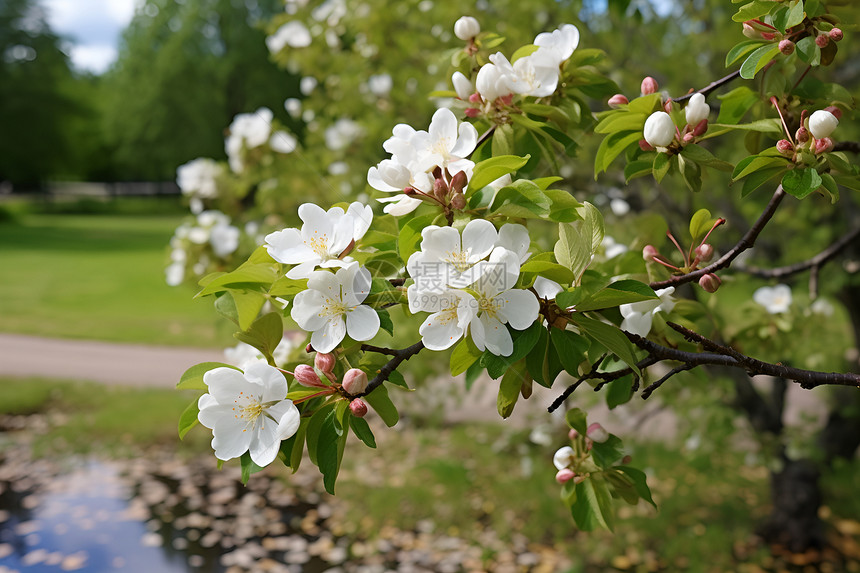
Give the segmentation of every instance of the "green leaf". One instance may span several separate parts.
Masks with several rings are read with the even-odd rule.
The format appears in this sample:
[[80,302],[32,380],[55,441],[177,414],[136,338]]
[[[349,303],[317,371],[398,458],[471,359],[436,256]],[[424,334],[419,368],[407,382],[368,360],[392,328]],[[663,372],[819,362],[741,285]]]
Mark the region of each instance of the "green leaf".
[[706,209],[700,209],[691,218],[689,226],[689,231],[692,239],[692,243],[699,243],[713,227],[717,220],[712,217],[710,211]]
[[576,499],[571,508],[573,518],[578,528],[583,531],[592,531],[600,527],[612,531],[612,508],[611,495],[604,479],[596,474],[592,474],[589,478],[576,485]]
[[[343,429],[338,428],[336,412],[332,411],[325,419],[320,429],[318,447],[318,459],[320,471],[323,475],[323,483],[327,492],[334,495],[335,491],[335,484],[339,471],[348,432]],[[348,428],[351,416],[347,416],[345,420]]]
[[614,282],[607,287],[587,297],[576,305],[576,310],[580,312],[610,308],[625,304],[657,298],[655,292],[645,284],[635,280],[628,279]]
[[505,155],[503,156],[495,156],[476,164],[472,177],[469,183],[466,195],[468,197],[475,191],[479,190],[502,176],[515,172],[521,168],[527,163],[531,156],[527,155],[523,157],[512,155]]
[[179,438],[183,439],[186,434],[195,426],[199,423],[198,416],[199,412],[198,403],[199,398],[195,398],[181,414],[178,425],[178,430]]
[[670,166],[670,159],[668,154],[664,153],[657,153],[654,159],[652,169],[655,180],[660,183],[668,173]]
[[686,160],[683,155],[677,155],[675,158],[678,163],[679,171],[685,183],[690,190],[697,192],[701,190],[701,169],[697,163]]
[[303,456],[309,420],[308,418],[303,418],[295,435],[291,438],[292,442],[292,447],[288,450],[282,449],[287,459],[289,467],[291,468],[293,473],[296,473],[300,467]]
[[828,173],[822,173],[821,175],[823,188],[825,189],[831,200],[831,204],[835,204],[836,200],[837,202],[840,196],[837,184],[833,176]]
[[579,366],[585,358],[585,354],[589,347],[589,342],[586,338],[571,331],[554,328],[550,332],[550,338],[552,343],[555,348],[562,365],[567,372],[572,376],[577,377]]
[[632,480],[635,490],[640,497],[650,504],[656,509],[657,507],[654,501],[653,501],[650,489],[647,484],[646,475],[638,469],[627,466],[618,466],[614,468],[623,473]]
[[780,32],[785,32],[789,29],[801,23],[805,17],[803,0],[794,0],[787,6],[785,6],[776,13],[773,18],[773,25],[778,28]]
[[729,50],[726,57],[725,66],[728,67],[754,50],[764,44],[764,42],[760,40],[747,40],[739,43]]
[[754,1],[740,8],[738,12],[732,16],[732,20],[736,22],[744,22],[748,20],[755,19],[767,14],[776,6],[773,0],[754,0]]
[[572,222],[581,218],[577,210],[582,206],[569,192],[564,190],[547,189],[543,192],[551,200],[549,219],[556,222]]
[[756,92],[745,86],[741,86],[717,98],[721,100],[719,113],[716,124],[737,124],[746,114],[759,100],[759,96]]
[[815,67],[821,65],[821,50],[815,42],[815,36],[808,36],[796,42],[796,52],[799,58],[808,65]]
[[508,124],[497,126],[491,141],[491,150],[494,157],[514,154],[514,134],[513,127]]
[[281,297],[286,296],[293,296],[307,289],[307,279],[290,279],[285,276],[276,280],[268,291],[271,296],[277,296]]
[[208,391],[208,388],[203,379],[205,373],[216,368],[223,367],[231,368],[238,371],[240,369],[232,365],[218,362],[204,362],[191,367],[185,371],[175,389],[185,390],[186,389]]
[[596,180],[598,174],[606,170],[615,159],[629,147],[639,141],[643,137],[643,133],[640,129],[636,131],[622,131],[611,134],[602,140],[595,157],[595,163],[594,167]]
[[533,350],[526,355],[526,363],[529,373],[534,381],[545,387],[550,388],[556,378],[563,368],[555,348],[550,341],[550,336],[546,329],[542,327],[540,330],[540,337]]
[[651,174],[653,169],[653,160],[637,160],[628,163],[624,170],[625,182],[629,183],[632,179]]
[[860,178],[854,176],[834,175],[833,177],[836,182],[840,185],[849,189],[860,191]]
[[788,172],[783,176],[782,183],[783,189],[788,193],[800,199],[802,199],[818,189],[822,184],[822,178],[814,168],[804,168],[802,169],[795,169]]
[[466,371],[471,366],[481,357],[482,353],[474,344],[468,335],[459,343],[451,353],[450,362],[450,370],[452,376],[456,376]]
[[601,120],[594,129],[594,133],[607,134],[623,131],[643,131],[648,114],[642,113],[632,113],[625,110],[620,110],[612,114],[608,115]]
[[655,111],[661,109],[661,99],[662,97],[660,93],[651,94],[642,96],[633,99],[628,105],[628,111],[632,113],[639,113],[648,116]]
[[403,261],[407,261],[411,255],[419,250],[419,245],[422,239],[421,233],[424,228],[431,225],[436,216],[434,213],[426,215],[415,217],[403,226],[400,232],[398,243],[398,249],[400,256]]
[[778,44],[771,43],[762,46],[753,51],[747,58],[742,65],[740,69],[740,76],[745,79],[753,79],[757,73],[775,57],[779,52]]
[[737,165],[732,175],[732,181],[734,182],[755,172],[763,169],[777,167],[783,167],[787,165],[787,161],[783,158],[760,156],[751,156],[740,161]]
[[629,366],[637,375],[642,376],[637,364],[637,360],[635,356],[635,348],[620,329],[614,326],[606,324],[600,321],[580,316],[575,316],[574,320],[584,333],[593,338],[602,345],[617,356]]
[[388,333],[388,334],[393,336],[394,325],[389,312],[387,309],[375,309],[378,315],[380,320],[380,328]]
[[550,261],[540,260],[531,260],[522,265],[520,271],[523,276],[526,283],[530,283],[530,278],[526,275],[538,275],[562,284],[569,284],[573,282],[574,278],[573,273],[566,267]]
[[632,386],[633,381],[631,374],[615,380],[609,383],[606,390],[606,400],[608,408],[611,410],[620,405],[627,403],[633,397]]
[[528,218],[542,217],[546,215],[552,206],[552,202],[546,194],[532,181],[520,179],[499,190],[489,210],[509,217]]
[[377,446],[374,435],[367,422],[362,418],[353,417],[350,423],[350,425],[355,435],[366,445],[371,448],[376,448]]
[[257,285],[269,285],[276,279],[279,268],[279,265],[270,263],[252,264],[246,263],[234,271],[220,276],[210,282],[199,292],[195,296],[195,298],[234,288],[247,287]]
[[525,362],[521,360],[508,369],[502,378],[499,389],[497,400],[497,408],[498,412],[502,418],[508,418],[512,413],[520,394],[520,390],[527,377]]
[[235,338],[260,350],[263,355],[272,366],[274,362],[273,354],[275,349],[280,343],[283,338],[283,322],[280,314],[276,312],[272,312],[262,316],[254,321],[247,330],[234,334]]
[[685,158],[691,160],[699,164],[714,168],[720,170],[729,172],[733,171],[734,167],[731,163],[718,159],[706,149],[699,145],[692,144],[686,146],[680,154]]
[[239,320],[238,311],[233,297],[226,293],[222,293],[215,298],[214,307],[216,312],[228,319],[238,326]]
[[329,404],[314,412],[307,424],[306,436],[307,446],[309,458],[313,464],[318,465],[318,448],[321,429],[324,423],[333,412],[334,406]]
[[741,193],[741,198],[745,197],[768,181],[778,176],[784,172],[787,167],[777,167],[775,168],[768,168],[762,169],[751,174],[744,179],[744,181]]
[[232,297],[236,310],[238,320],[238,324],[241,330],[247,330],[258,316],[267,299],[266,295],[256,290],[231,290],[224,296],[228,296]]
[[488,350],[485,350],[481,357],[481,365],[486,368],[489,376],[493,379],[497,379],[503,375],[515,363],[526,356],[535,346],[540,338],[540,334],[543,329],[540,321],[536,321],[529,327],[521,331],[510,329],[511,335],[513,342],[513,350],[511,356],[498,356],[492,353]]
[[[594,254],[602,244],[605,233],[604,219],[601,213],[595,206],[588,202],[584,202],[582,207],[579,210],[583,220],[582,226],[583,234],[583,238],[587,240],[590,235],[591,241],[591,254]],[[590,229],[590,234],[586,231]]]
[[394,404],[390,399],[387,388],[382,384],[364,398],[374,409],[383,421],[389,427],[393,427],[399,420],[399,414]]
[[752,131],[770,134],[775,136],[779,136],[784,132],[778,118],[764,119],[742,124],[725,124],[717,123],[711,124],[710,129],[707,134],[708,138],[723,134],[733,130]]
[[583,436],[587,435],[587,416],[585,412],[578,408],[572,408],[566,412],[565,419],[569,426]]
[[607,469],[623,458],[624,453],[622,449],[623,445],[621,440],[617,436],[610,434],[609,439],[602,443],[595,442],[592,447],[592,455],[596,464],[603,469]]
[[260,471],[264,468],[254,463],[250,456],[250,452],[246,452],[240,457],[241,477],[242,484],[247,484],[251,475]]

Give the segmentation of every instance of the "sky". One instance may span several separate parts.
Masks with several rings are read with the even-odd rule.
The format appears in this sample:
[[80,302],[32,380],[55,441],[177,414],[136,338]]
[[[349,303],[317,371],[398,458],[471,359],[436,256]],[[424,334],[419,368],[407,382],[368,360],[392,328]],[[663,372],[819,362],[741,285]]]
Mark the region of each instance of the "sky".
[[118,45],[121,33],[133,17],[136,0],[41,0],[42,5],[46,8],[49,25],[54,32],[68,39],[71,43],[68,54],[74,66],[81,70],[99,74],[103,72],[116,60]]

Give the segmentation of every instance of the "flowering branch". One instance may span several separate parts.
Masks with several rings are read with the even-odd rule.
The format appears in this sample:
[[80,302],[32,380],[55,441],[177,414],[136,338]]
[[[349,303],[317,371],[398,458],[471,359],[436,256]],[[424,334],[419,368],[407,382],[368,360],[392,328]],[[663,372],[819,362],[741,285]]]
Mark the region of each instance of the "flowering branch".
[[706,275],[728,267],[740,254],[753,246],[758,236],[773,216],[786,194],[781,184],[777,189],[759,218],[735,246],[713,264],[703,268],[686,274],[673,276],[666,280],[653,282],[648,285],[653,289],[657,289],[675,286],[695,281]]
[[369,345],[362,345],[362,349],[369,351],[392,355],[394,357],[382,367],[374,378],[369,382],[367,387],[364,392],[354,395],[353,398],[359,398],[367,395],[383,384],[389,377],[399,366],[403,362],[415,355],[425,348],[423,341],[420,341],[404,349],[391,349],[374,347]]
[[781,267],[766,269],[755,267],[738,266],[736,270],[758,277],[768,279],[779,279],[803,272],[809,269],[815,269],[819,268],[831,260],[860,236],[860,226],[845,235],[818,254],[808,260]]
[[740,70],[731,73],[726,76],[715,81],[700,90],[692,92],[682,96],[672,99],[675,103],[680,103],[684,102],[690,98],[696,93],[700,93],[705,96],[709,95],[712,92],[729,83],[740,76]]

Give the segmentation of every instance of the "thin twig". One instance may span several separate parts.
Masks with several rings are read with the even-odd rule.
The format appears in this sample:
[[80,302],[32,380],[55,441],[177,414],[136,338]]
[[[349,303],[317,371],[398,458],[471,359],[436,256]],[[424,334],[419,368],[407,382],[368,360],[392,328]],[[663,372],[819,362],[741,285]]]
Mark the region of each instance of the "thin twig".
[[703,276],[728,267],[740,254],[753,246],[758,236],[773,216],[776,210],[786,194],[781,184],[777,189],[760,217],[735,246],[713,264],[703,268],[686,274],[673,276],[666,280],[652,282],[649,286],[653,289],[657,289],[675,286],[695,281]]
[[836,142],[834,146],[833,151],[847,151],[855,153],[860,153],[860,142],[854,141],[842,141],[840,142]]
[[684,371],[688,371],[697,367],[699,365],[691,364],[683,364],[680,366],[676,367],[658,380],[652,383],[643,390],[641,397],[643,400],[647,400],[653,392],[661,386],[665,382],[674,375]]
[[860,226],[842,237],[825,249],[813,257],[807,260],[789,265],[770,269],[764,269],[757,267],[753,267],[737,266],[736,270],[758,277],[768,279],[779,279],[803,272],[809,269],[819,268],[834,258],[844,249],[860,236]]
[[392,349],[384,347],[380,347],[367,344],[361,344],[361,350],[367,352],[373,352],[375,353],[393,356],[398,356],[401,351],[397,349]]
[[384,349],[393,352],[393,358],[386,363],[378,372],[376,376],[370,381],[365,391],[359,394],[354,395],[353,398],[363,397],[369,394],[384,383],[394,371],[398,368],[400,364],[418,353],[425,348],[423,341],[420,341],[406,348],[398,350]]
[[712,92],[729,83],[740,76],[740,70],[731,73],[726,76],[715,81],[700,90],[673,99],[671,100],[677,103],[681,103],[686,101],[696,93],[700,93],[707,97]]

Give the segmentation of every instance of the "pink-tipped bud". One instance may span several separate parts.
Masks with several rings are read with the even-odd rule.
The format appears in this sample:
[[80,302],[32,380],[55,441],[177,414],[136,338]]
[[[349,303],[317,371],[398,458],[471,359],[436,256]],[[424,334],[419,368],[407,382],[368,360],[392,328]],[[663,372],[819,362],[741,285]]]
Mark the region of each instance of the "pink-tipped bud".
[[658,83],[653,77],[647,76],[642,80],[640,88],[642,95],[648,95],[656,93],[659,89]]
[[644,260],[647,262],[652,262],[656,256],[660,255],[658,251],[653,245],[646,245],[643,249],[642,255]]
[[839,107],[835,106],[827,106],[824,111],[826,111],[832,114],[837,120],[841,119],[842,115],[842,111]]
[[316,368],[326,373],[330,373],[333,372],[336,362],[336,358],[334,354],[328,353],[317,353],[314,360],[314,364]]
[[751,39],[760,39],[761,35],[752,25],[747,22],[744,22],[742,31],[743,35]]
[[442,199],[447,195],[449,191],[448,186],[445,181],[441,178],[434,179],[433,192],[437,198]]
[[624,105],[630,104],[628,98],[622,94],[616,94],[609,98],[608,103],[609,107],[616,109]]
[[351,412],[355,417],[362,418],[367,414],[368,410],[368,406],[362,399],[357,399],[350,402],[349,407]]
[[367,374],[363,371],[357,368],[353,368],[345,372],[342,385],[344,390],[351,395],[355,395],[363,393],[366,389],[368,385],[368,381]]
[[690,143],[694,141],[695,137],[693,133],[687,133],[682,137],[682,141],[685,145]]
[[769,41],[773,40],[776,36],[776,34],[775,33],[767,32],[762,32],[761,35],[762,39]]
[[414,195],[417,193],[415,189],[412,186],[404,188],[403,193],[408,196]]
[[510,106],[512,102],[513,98],[513,94],[509,94],[500,97],[496,100],[507,106]]
[[653,151],[656,149],[648,143],[645,139],[641,139],[639,142],[639,147],[644,151]]
[[816,140],[815,145],[815,153],[818,154],[826,153],[832,151],[834,144],[833,140],[829,137],[824,137]]
[[313,346],[309,343],[306,346],[305,351],[306,353],[310,353],[314,352]]
[[294,371],[295,379],[302,385],[308,387],[312,387],[327,388],[328,386],[324,384],[315,371],[314,368],[308,365],[303,364],[297,366]]
[[828,34],[829,38],[835,42],[838,42],[842,40],[844,36],[843,31],[839,28],[832,28]]
[[809,132],[806,127],[801,126],[797,131],[795,135],[796,140],[800,143],[805,143],[810,140],[810,136]]
[[630,455],[625,455],[622,459],[621,461],[622,465],[627,465],[631,463],[632,461],[632,456]]
[[476,108],[471,108],[471,107],[465,109],[464,113],[467,117],[471,118],[475,118],[479,116],[481,114],[481,110]]
[[705,243],[698,246],[695,250],[695,254],[699,261],[704,262],[709,262],[713,258],[714,252],[714,247],[710,244]]
[[465,171],[458,171],[451,179],[450,188],[452,192],[461,194],[467,183],[467,176]]
[[667,114],[671,114],[673,110],[673,103],[671,99],[667,99],[663,105],[663,109]]
[[699,279],[699,284],[705,291],[709,293],[713,293],[717,291],[721,284],[721,280],[716,274],[710,273],[703,276]]
[[565,468],[558,471],[556,475],[556,481],[560,484],[564,484],[577,476],[574,471],[568,468]]
[[825,34],[821,34],[815,38],[816,45],[820,48],[825,48],[829,44],[830,40],[829,36]]
[[603,443],[607,441],[610,437],[608,432],[603,428],[601,424],[597,423],[593,423],[588,426],[587,435],[593,442],[598,443]]
[[579,437],[579,433],[574,429],[570,429],[568,433],[568,436],[570,440],[575,440]]
[[466,204],[466,200],[464,194],[461,192],[455,194],[451,199],[450,203],[451,207],[457,210],[461,210],[465,208]]
[[787,55],[791,55],[795,50],[795,45],[792,41],[787,39],[783,39],[783,40],[779,42],[779,49],[782,54]]
[[693,130],[692,134],[698,137],[702,135],[707,132],[709,123],[707,119],[703,119],[697,124]]
[[467,100],[471,103],[480,103],[484,100],[482,100],[482,96],[478,92],[471,94]]
[[793,154],[795,150],[794,146],[788,139],[782,139],[777,142],[776,148],[781,154],[789,156]]

